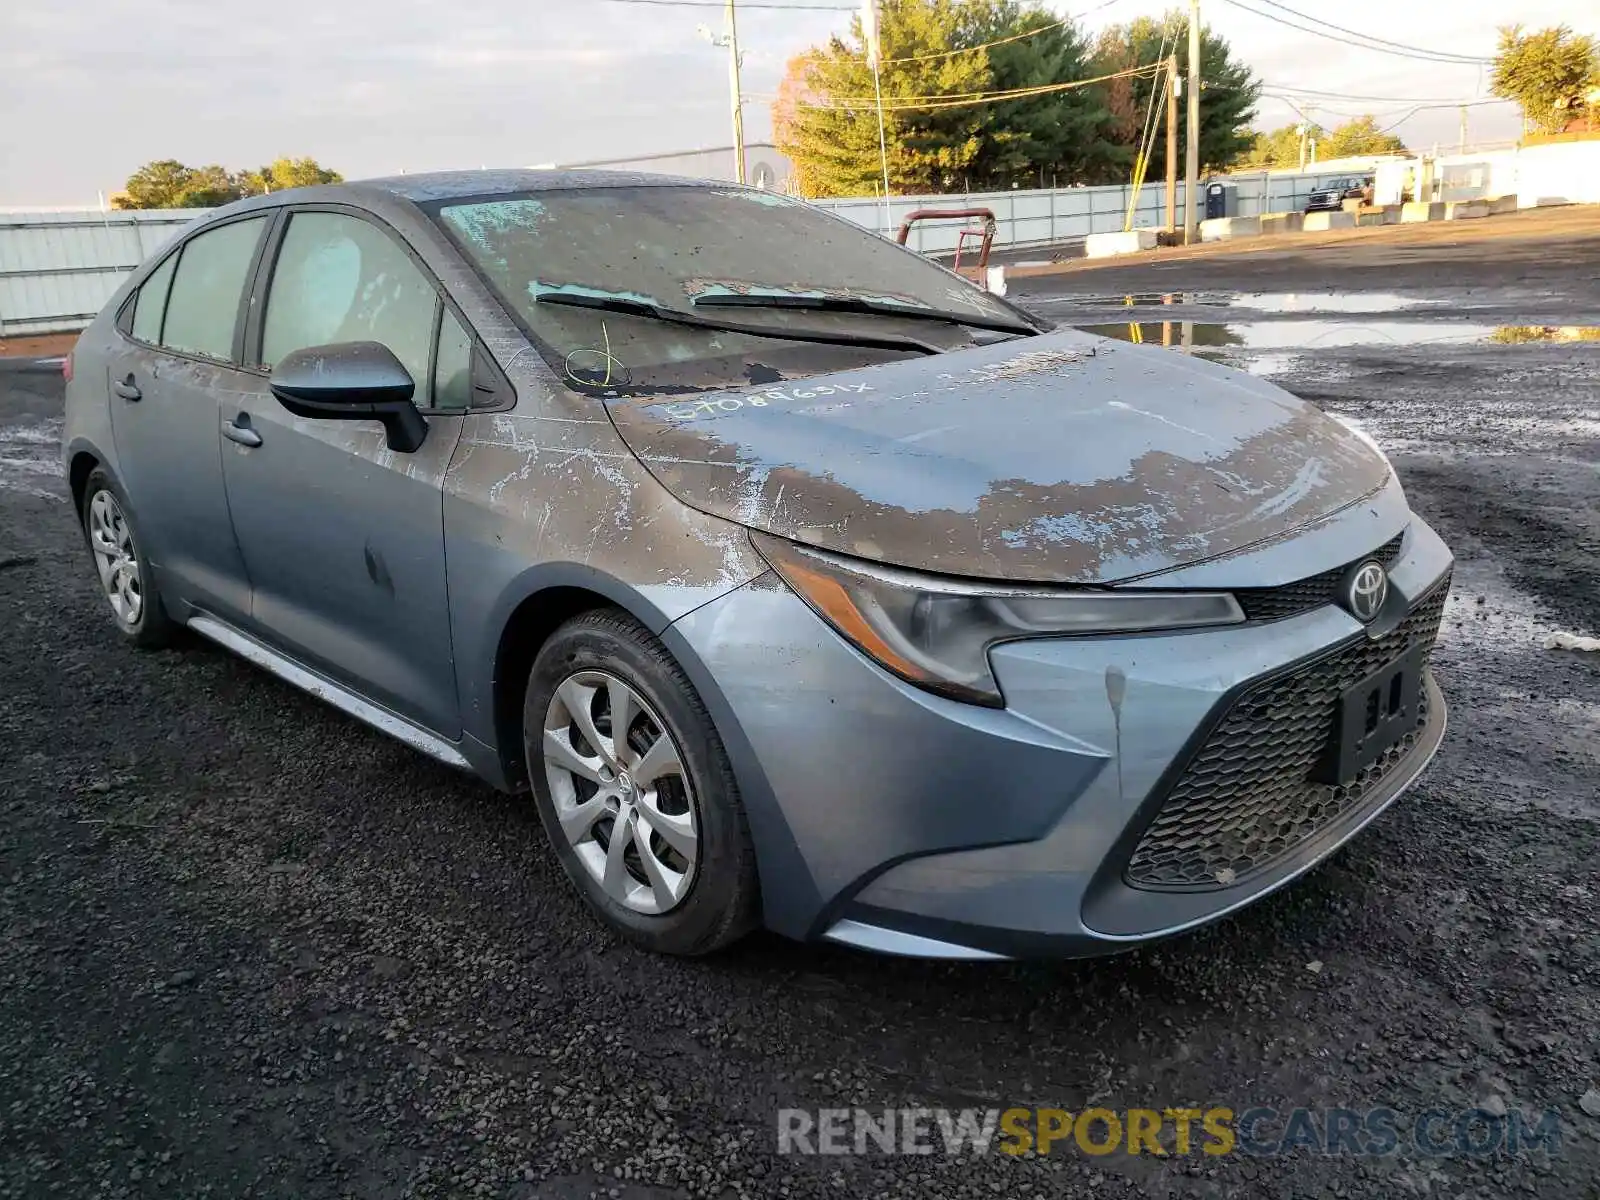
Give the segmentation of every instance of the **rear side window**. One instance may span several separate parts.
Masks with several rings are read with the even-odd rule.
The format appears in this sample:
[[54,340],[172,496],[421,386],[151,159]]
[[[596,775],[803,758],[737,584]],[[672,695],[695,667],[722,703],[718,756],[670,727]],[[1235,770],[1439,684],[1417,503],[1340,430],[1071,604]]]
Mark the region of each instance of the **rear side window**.
[[416,387],[413,400],[420,407],[429,407],[431,387],[430,358],[438,301],[434,288],[400,245],[375,224],[344,214],[313,211],[294,213],[283,238],[269,290],[262,341],[263,365],[270,367],[291,352],[305,347],[355,341],[377,341],[387,346],[410,373]]
[[159,344],[161,337],[161,325],[167,302],[169,290],[178,256],[173,254],[151,274],[140,288],[136,298],[132,327],[132,337],[151,344]]
[[265,217],[239,221],[199,234],[183,246],[168,298],[161,340],[164,346],[225,361],[231,359],[241,299],[259,238],[265,223]]

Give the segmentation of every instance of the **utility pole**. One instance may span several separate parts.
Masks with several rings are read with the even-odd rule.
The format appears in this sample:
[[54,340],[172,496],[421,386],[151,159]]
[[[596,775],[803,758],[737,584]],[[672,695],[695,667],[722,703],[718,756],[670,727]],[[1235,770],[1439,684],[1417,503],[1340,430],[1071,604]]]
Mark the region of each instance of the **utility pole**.
[[720,35],[716,34],[705,24],[698,25],[699,36],[712,45],[728,48],[730,57],[730,83],[736,181],[741,185],[747,182],[746,158],[742,106],[741,53],[739,48],[735,0],[726,0],[725,16],[726,32]]
[[1460,136],[1458,152],[1465,154],[1468,137],[1468,111],[1466,106],[1462,105],[1459,110],[1460,120]]
[[875,92],[883,188],[884,233],[886,237],[893,234],[890,175],[887,156],[886,125],[882,91],[881,72],[882,51],[881,36],[881,17],[878,0],[864,0],[860,17],[867,56],[872,69]]
[[1177,133],[1179,81],[1177,71],[1177,58],[1174,54],[1167,59],[1167,106],[1166,129],[1166,171],[1165,224],[1169,235],[1175,233],[1176,227]]
[[741,57],[738,37],[736,7],[735,0],[727,0],[726,11],[730,59],[730,72],[736,181],[741,185],[747,183],[746,159],[742,103]]
[[1201,74],[1200,62],[1201,52],[1200,0],[1190,0],[1188,63],[1188,84],[1187,137],[1185,201],[1185,244],[1197,240],[1197,201],[1199,166],[1200,100]]

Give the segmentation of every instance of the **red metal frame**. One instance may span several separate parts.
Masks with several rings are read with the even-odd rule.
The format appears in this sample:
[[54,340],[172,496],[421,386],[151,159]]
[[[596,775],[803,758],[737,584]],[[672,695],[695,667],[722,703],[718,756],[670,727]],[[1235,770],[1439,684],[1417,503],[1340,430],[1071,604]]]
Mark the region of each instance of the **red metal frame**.
[[987,208],[970,208],[966,209],[918,209],[907,215],[900,226],[897,238],[898,243],[906,246],[913,223],[924,220],[951,220],[980,218],[984,221],[981,229],[966,228],[958,232],[954,270],[962,272],[962,250],[970,239],[981,237],[981,245],[976,266],[969,269],[981,277],[987,265],[993,241],[997,232],[997,220],[992,210]]

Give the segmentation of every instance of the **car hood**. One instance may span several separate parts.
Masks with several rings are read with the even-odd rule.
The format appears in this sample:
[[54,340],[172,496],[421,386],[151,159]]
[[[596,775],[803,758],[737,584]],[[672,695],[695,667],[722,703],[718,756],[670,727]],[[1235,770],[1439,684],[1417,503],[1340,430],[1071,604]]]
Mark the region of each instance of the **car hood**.
[[1184,355],[1064,330],[1037,337],[888,364],[754,390],[709,393],[674,399],[612,400],[608,408],[625,443],[667,488],[692,507],[786,538],[883,563],[967,577],[1087,584],[1118,582],[1237,552],[1285,535],[1373,495],[1388,480],[1388,464],[1359,438],[1314,408],[1258,378]]

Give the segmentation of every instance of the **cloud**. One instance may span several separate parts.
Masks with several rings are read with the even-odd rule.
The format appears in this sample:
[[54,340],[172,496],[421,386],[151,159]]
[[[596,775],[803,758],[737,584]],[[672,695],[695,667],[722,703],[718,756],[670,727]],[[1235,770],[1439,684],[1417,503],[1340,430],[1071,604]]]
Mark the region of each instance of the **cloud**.
[[[114,190],[142,162],[161,157],[248,167],[284,154],[310,154],[352,176],[407,170],[606,158],[728,144],[726,55],[697,38],[697,24],[722,25],[717,9],[644,6],[595,0],[169,0],[0,0],[0,104],[13,118],[0,123],[0,204],[93,203],[97,190]],[[1206,17],[1268,81],[1379,95],[1451,95],[1477,87],[1476,72],[1357,51],[1215,3]],[[1326,19],[1416,44],[1487,53],[1504,8],[1487,0],[1454,0],[1446,27],[1428,5],[1395,5],[1392,0],[1346,0]],[[740,15],[748,93],[773,92],[789,56],[847,27],[850,13],[749,10]],[[1442,129],[1412,141],[1452,140],[1454,111],[1419,114],[1400,131]],[[1168,9],[1174,0],[1119,0],[1093,26]],[[1517,17],[1535,25],[1559,19],[1560,0],[1523,0]],[[753,103],[745,110],[748,134],[758,140],[770,129],[765,104]],[[1262,119],[1277,125],[1291,118],[1285,105],[1263,102]],[[1496,122],[1495,110],[1477,109],[1471,117],[1475,134]],[[1084,0],[1052,0],[1058,12],[1083,11]]]

